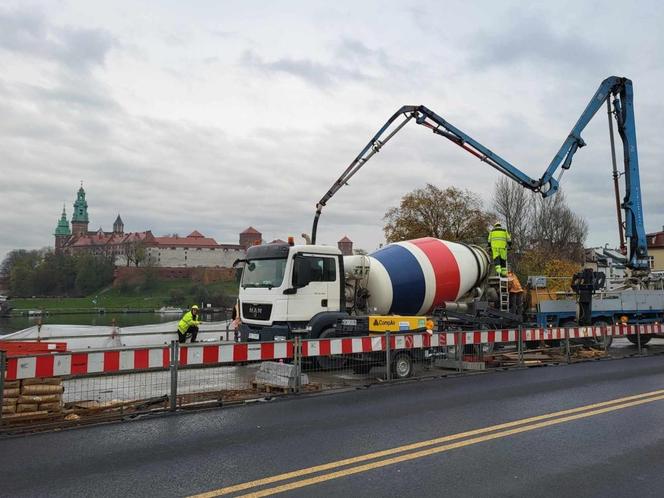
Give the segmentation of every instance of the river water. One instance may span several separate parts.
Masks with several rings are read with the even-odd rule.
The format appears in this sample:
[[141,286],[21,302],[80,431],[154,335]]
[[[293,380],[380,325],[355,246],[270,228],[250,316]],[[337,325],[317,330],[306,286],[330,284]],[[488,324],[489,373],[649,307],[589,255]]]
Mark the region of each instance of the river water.
[[[49,315],[41,317],[18,316],[7,318],[0,318],[0,335],[4,335],[33,326],[38,325],[40,319],[43,324],[64,324],[87,325],[112,325],[114,319],[116,325],[120,327],[125,327],[139,325],[144,325],[174,321],[180,318],[180,314],[138,313],[109,313],[101,314],[92,313],[88,314],[67,314]],[[226,319],[225,314],[205,314],[202,321],[221,321]]]

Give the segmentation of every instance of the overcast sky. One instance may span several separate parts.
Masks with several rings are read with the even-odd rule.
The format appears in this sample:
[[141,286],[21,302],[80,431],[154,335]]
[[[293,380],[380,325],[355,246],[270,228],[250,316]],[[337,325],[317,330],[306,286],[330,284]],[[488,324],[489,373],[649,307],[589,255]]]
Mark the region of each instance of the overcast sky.
[[[36,248],[53,245],[53,233],[64,202],[69,216],[81,179],[88,196],[91,229],[109,229],[120,212],[127,232],[150,229],[156,235],[199,231],[224,243],[237,242],[237,233],[252,224],[269,240],[310,231],[316,202],[380,126],[402,104],[425,104],[533,177],[539,178],[601,81],[613,74],[633,79],[646,228],[659,231],[664,223],[663,166],[664,8],[660,2],[564,2],[286,2],[214,1],[180,2],[0,1],[0,259],[13,248]],[[383,241],[383,215],[403,194],[428,182],[444,187],[452,185],[479,193],[490,208],[492,188],[500,174],[448,142],[411,123],[328,204],[320,223],[319,242],[334,243],[345,234],[370,252]],[[589,221],[591,245],[618,244],[606,115],[602,110],[583,134],[588,146],[577,153],[574,166],[561,180],[571,207]]]

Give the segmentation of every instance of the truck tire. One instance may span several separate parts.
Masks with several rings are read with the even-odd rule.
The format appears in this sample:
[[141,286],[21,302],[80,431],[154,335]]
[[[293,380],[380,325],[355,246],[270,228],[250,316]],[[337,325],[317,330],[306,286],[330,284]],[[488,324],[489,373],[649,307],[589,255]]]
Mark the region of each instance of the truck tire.
[[[593,327],[608,327],[609,323],[604,320],[598,320],[593,323]],[[613,340],[613,336],[605,335],[606,341],[606,348],[608,349],[611,345]],[[594,338],[595,343],[594,345],[604,348],[603,338]]]
[[[348,360],[341,355],[331,355],[329,356],[320,356],[316,357],[316,361],[319,367],[323,370],[330,370],[343,368]],[[323,330],[318,337],[320,339],[328,339],[336,337],[336,331],[334,327],[328,327]]]
[[[641,335],[640,340],[641,346],[645,345],[652,339],[652,335]],[[630,342],[635,345],[638,345],[638,338],[636,334],[632,334],[634,335],[628,335],[627,337]]]
[[391,366],[393,378],[398,379],[402,379],[407,378],[412,376],[414,368],[413,360],[410,354],[405,352],[400,352],[395,355]]

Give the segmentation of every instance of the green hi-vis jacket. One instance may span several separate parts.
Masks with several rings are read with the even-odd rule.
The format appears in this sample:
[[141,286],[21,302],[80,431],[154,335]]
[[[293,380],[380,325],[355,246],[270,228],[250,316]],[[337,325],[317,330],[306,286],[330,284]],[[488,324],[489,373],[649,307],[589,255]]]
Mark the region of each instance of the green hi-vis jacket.
[[488,236],[488,242],[492,248],[499,249],[507,248],[508,245],[511,241],[511,237],[508,231],[503,228],[495,228],[491,230]]
[[190,326],[197,326],[202,322],[194,317],[191,311],[187,311],[179,322],[178,329],[180,333],[185,334]]

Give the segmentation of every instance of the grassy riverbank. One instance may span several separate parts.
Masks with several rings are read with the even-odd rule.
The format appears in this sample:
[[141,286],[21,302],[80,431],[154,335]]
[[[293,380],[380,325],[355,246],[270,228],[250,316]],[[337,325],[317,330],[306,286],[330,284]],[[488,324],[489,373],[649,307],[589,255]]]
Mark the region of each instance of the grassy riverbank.
[[207,302],[224,297],[226,301],[238,295],[238,284],[234,282],[220,282],[208,285],[194,284],[187,279],[157,281],[148,291],[140,288],[107,288],[85,297],[73,298],[19,298],[10,300],[14,310],[68,310],[75,311],[106,309],[154,310],[166,306],[174,306],[187,307],[191,304],[203,300]]

